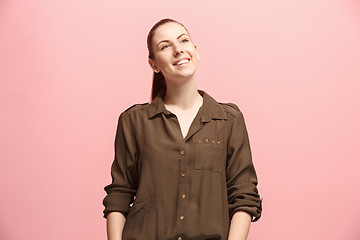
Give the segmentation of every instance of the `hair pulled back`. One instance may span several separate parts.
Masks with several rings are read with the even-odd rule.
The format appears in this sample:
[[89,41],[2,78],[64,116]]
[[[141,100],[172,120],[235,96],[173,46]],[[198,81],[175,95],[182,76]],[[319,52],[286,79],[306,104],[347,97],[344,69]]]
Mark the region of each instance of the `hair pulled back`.
[[[184,25],[177,21],[169,18],[165,18],[156,23],[151,29],[148,34],[147,39],[147,46],[149,54],[148,56],[149,58],[154,60],[155,59],[153,47],[152,42],[153,36],[155,32],[156,29],[160,26],[166,23],[171,22],[177,23],[183,26],[186,29],[187,33],[188,31]],[[160,91],[165,90],[165,92],[167,88],[165,79],[161,71],[157,73],[154,72],[153,75],[152,89],[151,100],[153,100],[157,95]]]

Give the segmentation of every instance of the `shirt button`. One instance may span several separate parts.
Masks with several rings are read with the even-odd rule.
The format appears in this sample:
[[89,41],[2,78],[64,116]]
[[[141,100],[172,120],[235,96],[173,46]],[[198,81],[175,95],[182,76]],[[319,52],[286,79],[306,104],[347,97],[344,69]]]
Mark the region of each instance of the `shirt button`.
[[184,177],[185,175],[184,171],[182,174],[181,172],[181,176]]
[[184,150],[181,150],[180,153],[182,155],[186,154],[185,153]]
[[184,216],[180,216],[180,220],[183,220],[184,218]]
[[178,237],[178,240],[182,240],[182,237]]
[[186,198],[186,195],[184,194],[183,193],[181,197],[183,198],[181,199],[184,199]]

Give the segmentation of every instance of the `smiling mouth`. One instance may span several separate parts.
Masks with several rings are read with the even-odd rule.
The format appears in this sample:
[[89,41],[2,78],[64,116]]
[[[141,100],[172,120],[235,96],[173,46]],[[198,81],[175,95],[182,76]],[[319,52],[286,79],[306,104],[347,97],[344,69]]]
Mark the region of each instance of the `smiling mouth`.
[[175,66],[180,66],[186,64],[190,62],[190,59],[184,59],[178,62],[173,64]]

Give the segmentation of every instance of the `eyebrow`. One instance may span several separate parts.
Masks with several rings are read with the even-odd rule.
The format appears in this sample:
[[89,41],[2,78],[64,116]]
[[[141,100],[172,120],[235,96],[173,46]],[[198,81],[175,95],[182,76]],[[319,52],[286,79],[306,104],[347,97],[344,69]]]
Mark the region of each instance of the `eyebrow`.
[[[187,35],[188,37],[188,34],[184,33],[180,35],[176,38],[178,39],[184,35]],[[157,46],[162,42],[169,42],[169,40],[164,40],[160,41],[157,45]]]

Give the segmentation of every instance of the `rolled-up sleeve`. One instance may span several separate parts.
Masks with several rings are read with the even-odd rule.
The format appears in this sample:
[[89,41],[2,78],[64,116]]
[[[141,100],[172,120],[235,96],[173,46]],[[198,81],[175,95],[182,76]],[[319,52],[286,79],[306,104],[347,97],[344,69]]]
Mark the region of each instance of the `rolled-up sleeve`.
[[245,121],[242,112],[239,110],[234,118],[230,129],[228,147],[228,154],[226,174],[228,199],[230,219],[238,211],[244,211],[248,213],[252,216],[252,222],[256,221],[260,218],[262,210],[262,200],[259,195],[257,187],[258,181],[255,169],[252,161],[252,157],[249,140],[248,133],[245,125]]
[[135,141],[128,115],[124,111],[119,117],[114,146],[115,148],[115,156],[111,168],[112,183],[108,185],[104,188],[107,194],[103,201],[105,208],[103,212],[104,214],[105,219],[109,213],[114,211],[123,213],[126,217],[128,213],[130,205],[134,200],[138,186],[137,165],[137,160],[136,141]]

